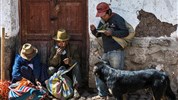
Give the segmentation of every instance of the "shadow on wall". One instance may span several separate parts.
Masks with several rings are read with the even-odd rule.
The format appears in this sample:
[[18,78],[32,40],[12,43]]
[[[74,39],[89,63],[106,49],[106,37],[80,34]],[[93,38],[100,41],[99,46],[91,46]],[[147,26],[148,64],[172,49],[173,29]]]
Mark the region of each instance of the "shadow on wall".
[[165,35],[169,37],[170,37],[171,33],[177,30],[177,25],[178,27],[177,23],[176,25],[170,24],[172,23],[162,22],[158,19],[157,18],[153,13],[147,12],[142,9],[138,12],[138,16],[137,17],[140,21],[138,25],[137,25],[135,30],[137,38],[138,37],[149,37],[151,36],[156,37],[165,36]]

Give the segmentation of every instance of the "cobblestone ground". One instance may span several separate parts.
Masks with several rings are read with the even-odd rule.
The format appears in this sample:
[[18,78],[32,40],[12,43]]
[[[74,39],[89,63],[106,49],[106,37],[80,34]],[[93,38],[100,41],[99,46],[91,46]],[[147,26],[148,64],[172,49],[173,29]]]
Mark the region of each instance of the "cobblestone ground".
[[[124,100],[154,100],[153,97],[152,92],[148,89],[142,89],[144,90],[140,90],[133,93],[129,93],[125,95],[124,96]],[[96,89],[85,89],[79,93],[81,94],[80,98],[76,99],[72,98],[68,100],[115,100],[115,98],[111,96],[112,97],[102,98],[98,98],[97,91]],[[59,100],[54,98],[52,99],[48,99],[51,100]],[[178,97],[178,95],[176,92],[176,96]],[[166,99],[161,99],[164,100],[168,100]],[[177,100],[178,100],[178,98],[176,99]]]
[[[142,93],[138,92],[140,93],[136,92],[138,93],[131,93],[124,96],[125,100],[154,100],[152,98],[152,94],[146,93]],[[97,93],[92,93],[84,92],[82,96],[81,94],[81,98],[77,99],[80,100],[115,100],[114,97],[100,98],[98,99],[97,96],[98,98]],[[76,99],[72,99],[70,100],[74,100]]]
[[[90,90],[84,91],[81,93],[81,97],[77,99],[72,98],[68,100],[115,100],[114,97],[100,98],[98,98],[96,90],[92,89],[94,90]],[[148,92],[138,91],[137,92],[128,94],[124,96],[125,99],[123,100],[154,100],[152,98],[152,94]],[[59,100],[54,98],[53,98],[52,100]]]

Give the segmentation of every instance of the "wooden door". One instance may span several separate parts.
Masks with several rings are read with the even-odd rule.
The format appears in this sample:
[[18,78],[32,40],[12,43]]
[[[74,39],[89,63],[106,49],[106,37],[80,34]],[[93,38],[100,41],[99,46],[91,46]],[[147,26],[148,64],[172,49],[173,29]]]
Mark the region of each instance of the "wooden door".
[[40,56],[41,54],[42,63],[46,64],[47,60],[49,56],[50,49],[53,44],[53,42],[52,38],[54,34],[58,29],[63,28],[67,30],[67,31],[71,36],[70,43],[75,44],[75,45],[80,47],[79,51],[82,51],[80,52],[81,60],[81,65],[82,73],[86,81],[89,74],[85,74],[88,72],[88,44],[87,21],[87,7],[86,0],[21,0],[21,43],[29,42],[36,46],[39,50]]

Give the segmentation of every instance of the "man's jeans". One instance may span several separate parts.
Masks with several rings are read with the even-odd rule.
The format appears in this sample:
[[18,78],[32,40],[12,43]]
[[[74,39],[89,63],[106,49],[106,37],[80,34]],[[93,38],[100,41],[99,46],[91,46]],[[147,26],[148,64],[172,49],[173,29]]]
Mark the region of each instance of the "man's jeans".
[[82,83],[81,75],[81,71],[79,67],[79,64],[78,64],[76,65],[75,66],[72,71],[72,72],[73,86],[76,86],[76,88],[81,87]]
[[[103,54],[102,59],[105,61],[109,62],[110,66],[116,69],[123,69],[124,67],[124,59],[125,55],[123,50],[114,50]],[[103,96],[107,96],[109,93],[108,89],[106,85],[103,81],[99,79],[100,78],[96,76],[95,78],[96,84],[96,86],[98,90],[98,95]]]

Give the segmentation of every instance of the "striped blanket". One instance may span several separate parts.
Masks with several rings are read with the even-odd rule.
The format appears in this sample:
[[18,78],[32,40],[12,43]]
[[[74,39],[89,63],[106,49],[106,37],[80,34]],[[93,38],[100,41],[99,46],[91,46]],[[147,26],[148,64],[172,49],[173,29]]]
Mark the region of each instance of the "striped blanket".
[[45,97],[46,93],[46,92],[35,88],[33,84],[27,80],[25,81],[26,80],[21,80],[21,81],[14,83],[9,86],[10,89],[9,94],[8,96],[9,100],[24,100],[28,99],[33,100],[40,100]]

